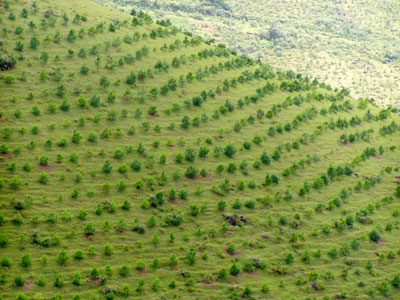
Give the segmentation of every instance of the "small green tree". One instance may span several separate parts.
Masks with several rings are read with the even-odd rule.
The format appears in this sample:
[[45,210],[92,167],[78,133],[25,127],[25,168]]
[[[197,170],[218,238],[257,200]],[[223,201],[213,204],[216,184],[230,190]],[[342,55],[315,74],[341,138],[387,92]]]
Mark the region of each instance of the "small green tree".
[[79,144],[80,140],[83,138],[81,134],[76,130],[74,130],[73,133],[71,140],[74,144]]
[[16,45],[14,49],[17,51],[22,52],[24,49],[24,43],[22,41],[18,40],[16,43]]
[[380,284],[377,289],[378,289],[381,294],[386,297],[389,295],[389,283],[387,281],[383,280]]
[[57,260],[58,264],[62,266],[66,265],[69,259],[69,257],[65,250],[61,250],[59,253]]
[[30,41],[30,48],[34,50],[37,49],[37,48],[40,44],[40,42],[37,36],[33,36]]
[[128,85],[132,85],[134,86],[136,84],[137,76],[134,72],[130,72],[130,73],[126,78],[126,82]]
[[82,75],[86,75],[88,74],[90,69],[89,68],[86,64],[83,64],[81,67],[80,72]]
[[47,166],[48,164],[48,156],[44,154],[40,156],[39,160],[39,164],[43,166]]
[[49,54],[45,51],[44,50],[41,54],[40,59],[43,63],[44,64],[46,64],[48,62],[49,58]]
[[37,281],[35,282],[37,286],[42,287],[46,286],[47,282],[46,277],[45,279],[44,275],[40,275]]
[[82,284],[82,279],[81,274],[78,270],[77,272],[75,272],[72,279],[72,283],[77,286],[81,286]]
[[221,269],[218,273],[218,277],[219,279],[223,279],[227,278],[228,274],[227,270],[223,268],[224,269]]
[[14,282],[17,287],[22,287],[24,286],[26,281],[22,276],[18,275],[14,278]]
[[94,266],[90,273],[90,278],[93,280],[97,279],[100,275],[100,274],[99,270],[95,267]]
[[196,253],[193,247],[192,246],[186,255],[185,258],[185,262],[189,265],[194,265],[196,260]]
[[136,263],[136,269],[139,271],[143,271],[145,269],[146,265],[144,261],[142,260],[138,260]]
[[28,254],[24,254],[21,258],[21,266],[24,268],[29,268],[32,264],[32,262],[31,255],[27,253]]
[[73,255],[73,258],[77,260],[79,260],[83,259],[84,255],[83,251],[79,249],[78,250],[77,249]]
[[288,253],[285,259],[285,263],[288,264],[289,264],[293,263],[294,259],[294,255],[292,253]]
[[62,288],[64,284],[63,278],[61,276],[57,276],[55,280],[54,285],[55,287]]
[[111,256],[114,252],[114,248],[111,244],[107,243],[106,245],[105,243],[104,250],[104,254],[107,256]]
[[84,231],[87,236],[90,236],[95,234],[95,229],[94,225],[89,223],[89,224],[86,225]]
[[234,276],[237,276],[240,272],[240,268],[235,264],[233,264],[230,269],[230,274]]
[[376,229],[372,230],[369,234],[369,236],[370,240],[376,242],[374,243],[378,243],[382,236],[380,232]]
[[126,265],[122,265],[120,269],[119,274],[120,275],[123,277],[127,277],[129,273],[129,267]]
[[235,245],[231,243],[232,244],[229,244],[227,248],[227,252],[232,255],[236,253],[236,249]]
[[400,274],[396,274],[392,281],[391,282],[393,286],[393,287],[398,288],[400,288]]
[[196,178],[196,177],[198,173],[198,169],[192,165],[188,167],[186,171],[185,176],[192,179]]
[[176,255],[174,254],[173,254],[169,257],[168,264],[168,265],[172,267],[177,265],[178,264],[178,260]]
[[235,155],[237,151],[235,147],[233,146],[235,145],[229,144],[224,148],[224,153],[227,157],[231,158]]
[[396,197],[400,198],[400,185],[396,187],[396,192],[395,193]]
[[102,169],[104,173],[108,174],[111,173],[112,169],[112,166],[110,161],[108,160],[106,160],[104,164]]
[[42,172],[40,175],[39,179],[39,183],[43,184],[47,184],[49,180],[49,177],[47,173],[46,172]]
[[0,248],[4,248],[8,245],[9,241],[9,239],[6,233],[0,233]]
[[67,41],[71,43],[74,43],[77,38],[77,35],[74,29],[70,29],[70,30],[67,36]]
[[13,260],[7,256],[5,256],[1,259],[0,263],[1,267],[6,268],[10,268],[13,264]]

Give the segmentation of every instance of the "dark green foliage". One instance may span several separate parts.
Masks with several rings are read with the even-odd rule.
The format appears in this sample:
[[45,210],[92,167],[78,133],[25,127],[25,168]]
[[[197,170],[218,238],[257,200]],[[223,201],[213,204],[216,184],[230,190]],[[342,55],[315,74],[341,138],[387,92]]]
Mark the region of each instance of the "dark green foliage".
[[235,147],[233,146],[235,145],[229,144],[224,148],[224,153],[227,157],[231,158],[235,155],[237,151]]
[[62,288],[64,284],[63,278],[61,276],[57,276],[54,283],[54,286],[58,288]]
[[[132,10],[132,16],[82,1],[0,1],[3,52],[18,55],[5,57],[1,88],[0,135],[0,187],[3,198],[0,215],[0,247],[5,250],[0,258],[0,286],[5,298],[65,299],[180,298],[228,299],[323,298],[395,298],[400,284],[395,265],[399,255],[395,241],[400,213],[397,207],[399,167],[396,163],[399,126],[395,107],[383,110],[375,107],[369,99],[351,100],[347,90],[334,89],[297,72],[275,70],[260,60],[251,59],[212,40],[207,41],[173,26],[169,20],[153,21],[145,12]],[[181,14],[190,9],[194,15],[212,12],[209,18],[235,16],[236,5],[226,7],[218,0],[181,5],[181,1],[170,1]],[[270,48],[298,48],[294,32],[271,28]],[[161,1],[141,1],[147,10],[159,5],[167,16],[170,5]],[[329,35],[331,22],[315,24]],[[352,29],[346,34],[357,35],[357,27],[342,25]],[[225,31],[234,23],[228,22],[218,29]],[[270,3],[268,17],[277,4]],[[263,39],[262,31],[255,30],[259,39]],[[17,60],[19,66],[8,72]]]
[[83,250],[78,249],[78,251],[77,249],[73,255],[73,258],[77,260],[79,260],[83,259],[84,255],[82,251]]
[[198,174],[198,170],[197,168],[193,166],[189,166],[186,171],[185,174],[185,176],[191,179],[195,179],[196,178]]
[[129,267],[125,265],[122,265],[120,269],[119,274],[120,275],[123,277],[127,277],[129,273]]
[[271,159],[267,152],[265,150],[262,154],[260,159],[263,164],[268,165],[271,163]]
[[14,282],[17,287],[22,287],[24,286],[26,281],[25,279],[18,275],[18,276],[15,277]]
[[143,224],[137,223],[130,229],[134,232],[136,232],[140,234],[144,234],[145,232],[145,228]]
[[156,195],[152,196],[149,198],[149,202],[151,206],[156,208],[157,207],[161,206],[165,201],[164,194],[162,192],[158,192]]
[[196,253],[193,248],[190,248],[190,249],[187,253],[185,257],[185,260],[188,265],[194,265],[196,261]]
[[233,264],[230,269],[230,274],[233,276],[237,276],[240,272],[240,268],[235,264]]
[[168,214],[165,217],[165,222],[167,225],[178,226],[182,223],[183,219],[182,215],[179,213],[174,213],[176,212]]
[[30,48],[35,50],[36,49],[39,47],[40,43],[40,42],[37,36],[33,36],[30,41],[29,46]]
[[30,254],[24,254],[21,258],[21,266],[24,268],[29,268],[32,264],[32,259]]
[[11,56],[7,57],[0,56],[0,71],[10,70],[11,69],[15,66],[16,62],[16,60],[15,58]]
[[396,197],[400,198],[400,186],[397,186],[396,189],[395,193]]
[[6,248],[6,246],[7,246],[9,242],[9,238],[8,238],[7,234],[3,233],[0,233],[0,248]]
[[83,64],[80,69],[80,73],[83,75],[87,75],[89,72],[90,71],[89,67],[85,64]]
[[382,236],[380,232],[376,229],[372,230],[369,234],[369,236],[370,240],[377,243],[381,238]]
[[135,85],[136,83],[137,76],[134,72],[130,72],[130,73],[126,78],[126,83],[129,85]]
[[391,282],[393,286],[393,287],[398,288],[400,288],[400,275],[398,274],[397,273]]
[[111,173],[112,169],[112,166],[110,161],[108,160],[106,160],[104,164],[102,169],[104,173],[108,174]]
[[80,272],[75,272],[72,279],[72,284],[76,285],[77,286],[83,285],[82,284],[82,278]]
[[1,259],[0,263],[1,267],[5,268],[9,268],[11,267],[13,263],[12,259],[7,256],[5,256]]
[[94,235],[95,233],[95,229],[94,225],[93,225],[89,223],[89,224],[86,225],[84,231],[87,236]]

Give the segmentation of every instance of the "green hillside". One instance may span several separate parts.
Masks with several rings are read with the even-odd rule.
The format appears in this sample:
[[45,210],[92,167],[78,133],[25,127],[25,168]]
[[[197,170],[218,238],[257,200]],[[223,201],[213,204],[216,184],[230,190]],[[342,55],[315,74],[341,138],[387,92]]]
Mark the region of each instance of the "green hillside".
[[400,29],[398,21],[400,17],[400,2],[395,0],[377,1],[366,0],[358,1],[347,0],[341,1],[309,0],[294,1],[266,0],[249,0],[243,1],[231,0],[98,0],[96,1],[119,8],[128,10],[132,7],[144,9],[153,16],[159,18],[170,18],[173,23],[178,26],[207,38],[213,38],[255,58],[260,58],[279,69],[290,69],[317,78],[330,84],[335,87],[345,87],[350,89],[352,97],[373,97],[379,106],[396,105],[400,98],[398,87],[400,60]]
[[400,273],[398,268],[400,227],[400,119],[394,110],[377,108],[370,100],[353,100],[346,89],[334,90],[316,79],[290,71],[282,72],[226,48],[180,32],[166,21],[154,21],[142,11],[129,14],[88,1],[34,1],[1,0],[0,5],[0,125],[0,299],[249,299],[399,299]]

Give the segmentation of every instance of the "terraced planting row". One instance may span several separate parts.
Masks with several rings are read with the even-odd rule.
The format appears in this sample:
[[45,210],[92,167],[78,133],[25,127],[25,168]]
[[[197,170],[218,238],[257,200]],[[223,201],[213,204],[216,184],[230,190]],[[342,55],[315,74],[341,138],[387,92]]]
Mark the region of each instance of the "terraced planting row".
[[293,72],[277,72],[261,62],[248,59],[226,48],[179,31],[166,20],[154,21],[145,13],[133,11],[131,15],[86,2],[0,1],[2,32],[0,87],[1,93],[0,189],[0,299],[242,299],[395,299],[399,296],[400,278],[397,267],[400,206],[399,116],[392,109],[380,110],[369,99],[351,100],[346,89],[334,90],[320,82]]

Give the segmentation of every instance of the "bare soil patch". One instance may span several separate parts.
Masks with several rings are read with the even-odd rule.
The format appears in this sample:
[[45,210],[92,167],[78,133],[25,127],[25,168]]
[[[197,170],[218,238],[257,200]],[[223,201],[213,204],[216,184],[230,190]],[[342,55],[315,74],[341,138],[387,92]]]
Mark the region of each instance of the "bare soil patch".
[[235,253],[229,253],[227,249],[225,249],[226,253],[230,256],[232,257],[236,257],[236,256],[240,255],[241,252],[238,250],[235,251]]
[[161,116],[158,114],[151,114],[149,113],[148,115],[153,118],[158,118]]
[[32,289],[33,285],[33,281],[31,280],[27,281],[26,281],[24,286],[22,288],[26,290]]
[[54,166],[50,164],[46,166],[39,164],[38,165],[39,169],[40,169],[47,172],[53,172],[54,170]]
[[186,177],[186,179],[193,181],[199,180],[202,178],[199,176],[194,177],[196,178],[192,178]]
[[244,271],[245,273],[251,276],[256,277],[260,277],[259,273],[256,271]]
[[382,238],[378,241],[378,244],[385,244],[387,241]]
[[117,232],[122,235],[127,235],[129,233],[130,229],[128,228],[127,227],[124,231],[120,232]]
[[350,143],[345,141],[341,141],[342,144],[346,146],[350,147],[354,146]]
[[89,234],[83,233],[83,235],[86,239],[91,241],[95,240],[98,235],[98,232],[93,233],[95,234]]
[[140,270],[136,269],[138,273],[143,275],[148,273],[149,272],[147,268],[142,269],[144,270]]
[[97,286],[100,286],[101,282],[100,278],[95,278],[97,279],[90,279],[86,281],[90,283],[91,283]]
[[172,204],[180,206],[181,204],[182,206],[182,200],[179,198],[178,198],[174,200],[172,200],[168,198],[168,202]]
[[206,280],[202,282],[204,284],[208,286],[216,286],[216,282],[215,282],[211,280]]

